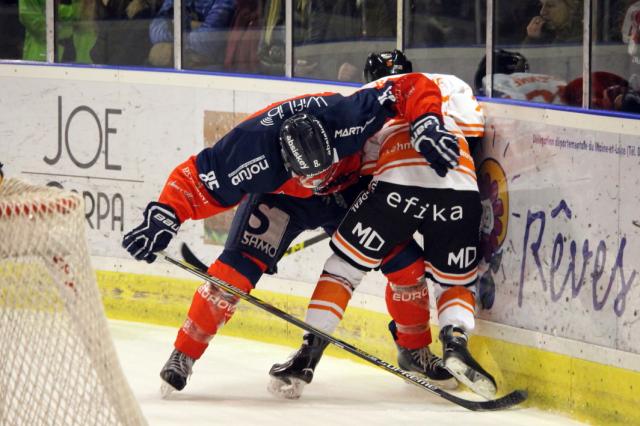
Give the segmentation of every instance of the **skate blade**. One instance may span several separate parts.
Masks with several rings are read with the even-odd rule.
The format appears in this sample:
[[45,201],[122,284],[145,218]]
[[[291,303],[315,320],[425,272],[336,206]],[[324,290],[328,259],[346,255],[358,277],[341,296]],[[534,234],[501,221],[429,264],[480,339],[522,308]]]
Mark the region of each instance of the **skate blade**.
[[168,399],[169,397],[173,392],[177,391],[177,389],[172,386],[168,383],[162,380],[160,388],[161,398],[164,399]]
[[289,383],[286,381],[275,377],[271,377],[267,389],[271,394],[279,398],[290,399],[299,399],[303,392],[304,387],[306,384],[305,382],[299,379],[295,378],[288,378]]
[[458,382],[455,377],[452,377],[448,379],[444,380],[436,380],[432,379],[427,376],[423,377],[430,383],[442,389],[447,390],[456,390],[458,386]]
[[[429,377],[422,372],[418,372],[411,370],[403,370],[411,374],[417,376],[438,387],[445,390],[456,390],[458,387],[458,381],[454,376],[448,379],[442,380],[436,380]],[[413,384],[412,380],[405,380],[408,384]]]
[[446,367],[456,379],[477,394],[487,399],[492,399],[495,395],[497,390],[493,383],[485,376],[470,368],[460,360],[456,358],[448,358],[445,363]]

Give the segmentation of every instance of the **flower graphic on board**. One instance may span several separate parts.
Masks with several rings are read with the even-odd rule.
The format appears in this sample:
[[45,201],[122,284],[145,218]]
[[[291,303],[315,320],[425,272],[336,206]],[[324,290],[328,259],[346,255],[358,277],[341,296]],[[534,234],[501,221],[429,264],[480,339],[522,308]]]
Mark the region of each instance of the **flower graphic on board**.
[[498,270],[502,256],[501,248],[506,236],[508,221],[509,200],[506,175],[500,164],[494,158],[487,158],[481,164],[478,170],[478,183],[482,208],[482,213],[480,235],[480,253],[482,258],[480,267],[481,277],[479,284],[480,302],[483,308],[490,309],[493,304],[495,296],[495,286],[492,274]]

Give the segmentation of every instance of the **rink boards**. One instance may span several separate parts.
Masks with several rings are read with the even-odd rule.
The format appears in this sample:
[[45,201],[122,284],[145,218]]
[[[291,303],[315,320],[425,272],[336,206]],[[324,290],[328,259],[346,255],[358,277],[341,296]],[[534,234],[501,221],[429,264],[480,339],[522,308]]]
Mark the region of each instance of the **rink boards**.
[[[481,361],[496,375],[502,388],[528,387],[533,405],[571,412],[580,419],[640,422],[633,403],[640,379],[640,320],[639,233],[640,121],[486,102],[487,132],[477,166],[483,202],[483,254],[490,265],[489,273],[496,286],[492,308],[479,312],[481,320],[472,344]],[[173,166],[216,140],[246,115],[284,97],[330,90],[351,93],[352,87],[209,75],[2,64],[0,70],[3,101],[0,105],[0,150],[7,175],[80,191],[85,201],[89,240],[109,316],[179,326],[197,283],[185,278],[176,282],[168,266],[154,265],[148,269],[130,263],[119,245],[122,232],[135,224],[148,200],[155,199]],[[372,273],[358,290],[341,329],[342,337],[393,362],[394,348],[386,330],[382,276]],[[292,283],[289,288],[271,277],[262,280],[259,295],[287,311],[302,317],[313,284],[329,251],[324,242],[282,260],[279,277]],[[248,307],[235,316],[224,332],[295,345],[300,334],[280,322]],[[179,237],[210,262],[219,253],[230,215],[209,221],[184,224]]]

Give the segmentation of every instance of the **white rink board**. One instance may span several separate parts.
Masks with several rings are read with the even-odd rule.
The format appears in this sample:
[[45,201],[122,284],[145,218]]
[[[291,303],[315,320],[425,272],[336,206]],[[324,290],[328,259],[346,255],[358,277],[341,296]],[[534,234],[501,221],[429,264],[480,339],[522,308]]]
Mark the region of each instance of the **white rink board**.
[[497,287],[496,302],[492,309],[481,313],[482,318],[543,333],[630,352],[640,353],[640,342],[635,338],[640,332],[640,263],[640,215],[638,208],[640,193],[640,121],[626,120],[627,127],[622,126],[623,120],[618,119],[618,126],[608,131],[596,125],[600,118],[586,115],[566,114],[566,122],[556,122],[546,114],[529,118],[529,108],[508,107],[488,104],[488,130],[480,162],[480,184],[484,173],[483,160],[490,158],[500,164],[505,174],[508,197],[500,197],[508,208],[501,218],[502,226],[507,228],[506,237],[493,251],[501,254],[493,266],[498,269],[493,274]]
[[[546,138],[578,142],[585,140],[610,146],[631,145],[640,153],[639,120],[626,120],[544,110],[488,104],[489,132],[485,155],[494,158],[505,170],[510,198],[507,229],[502,245],[502,258],[494,277],[498,286],[495,306],[479,315],[486,320],[628,352],[640,354],[640,342],[634,338],[640,330],[639,248],[638,209],[638,157],[593,152],[532,142]],[[66,188],[86,192],[85,199],[91,208],[89,236],[93,256],[125,259],[126,254],[120,247],[122,232],[136,225],[147,202],[157,197],[171,168],[203,148],[204,111],[250,113],[268,104],[296,94],[336,90],[350,92],[350,88],[268,80],[179,74],[2,64],[0,68],[0,156],[8,176],[25,178],[35,183],[59,182]],[[281,276],[295,281],[314,282],[329,251],[326,241],[283,260],[280,266]],[[576,274],[580,274],[583,263],[582,246],[587,239],[592,253],[585,272],[586,281],[574,298],[570,283],[560,292],[570,260],[570,242],[576,241]],[[210,261],[221,249],[203,243],[203,226],[198,221],[183,225],[179,236]],[[378,273],[371,274],[357,292],[383,297],[384,282]],[[528,214],[546,217],[539,249],[530,248],[541,233],[541,218],[526,225]],[[563,241],[563,257],[552,251],[557,234]],[[596,258],[602,274],[594,286],[592,275]],[[553,285],[549,282],[554,262],[558,262]],[[568,218],[565,208],[557,209],[563,199],[572,216]],[[617,255],[623,252],[623,258],[615,269]],[[619,250],[624,237],[625,251]],[[529,239],[524,250],[527,228]]]
[[[204,119],[206,111],[249,114],[279,100],[300,94],[345,89],[316,84],[284,84],[280,81],[142,72],[32,66],[0,66],[0,82],[2,101],[0,105],[0,159],[5,165],[5,175],[26,179],[35,184],[56,184],[83,193],[87,210],[88,236],[93,256],[123,258],[128,256],[120,246],[122,234],[139,223],[143,209],[149,201],[156,200],[171,170],[181,162],[203,149]],[[299,253],[282,268],[291,279],[314,282],[321,267],[309,268],[308,263],[315,264],[318,257],[327,258],[329,251],[326,241],[311,250]],[[204,244],[202,221],[190,221],[181,227],[179,239],[188,242],[197,252],[212,260],[221,251],[221,247]],[[16,77],[17,70],[28,78]],[[231,89],[244,85],[244,90]]]

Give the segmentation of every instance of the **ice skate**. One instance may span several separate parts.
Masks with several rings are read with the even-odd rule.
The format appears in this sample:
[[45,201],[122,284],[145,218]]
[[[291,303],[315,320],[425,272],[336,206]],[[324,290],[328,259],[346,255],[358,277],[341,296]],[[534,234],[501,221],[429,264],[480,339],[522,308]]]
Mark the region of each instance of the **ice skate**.
[[395,321],[391,321],[388,326],[398,350],[397,360],[400,368],[408,372],[415,373],[425,378],[431,383],[444,389],[450,390],[457,388],[458,382],[445,367],[442,359],[431,352],[428,346],[416,349],[409,349],[398,344],[397,327]]
[[442,328],[440,334],[440,339],[443,344],[443,357],[445,366],[453,375],[456,379],[468,387],[474,392],[488,399],[494,397],[497,389],[495,379],[476,362],[467,349],[468,338],[465,332],[461,328],[450,325]]
[[425,378],[431,383],[443,389],[452,390],[457,388],[458,382],[446,368],[442,359],[431,352],[428,346],[417,349],[410,349],[397,345],[398,351],[398,363],[400,368],[408,372],[416,373]]
[[161,387],[161,393],[163,398],[167,397],[174,391],[180,391],[186,386],[187,378],[191,375],[194,359],[181,352],[176,349],[174,349],[161,371],[160,376],[162,380]]
[[281,364],[274,364],[269,372],[271,379],[268,387],[268,391],[277,397],[289,399],[296,399],[300,398],[305,385],[311,382],[313,378],[314,370],[322,355],[322,354],[328,343],[312,334],[306,334],[303,339],[303,343],[299,350],[294,353],[287,361]]

